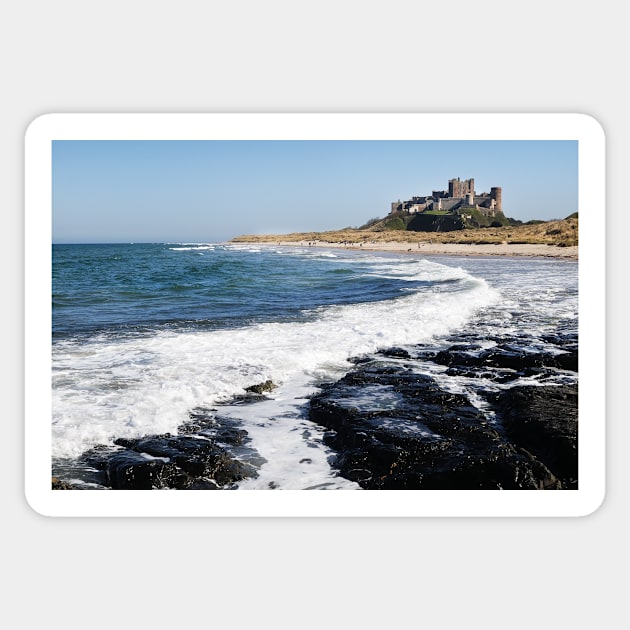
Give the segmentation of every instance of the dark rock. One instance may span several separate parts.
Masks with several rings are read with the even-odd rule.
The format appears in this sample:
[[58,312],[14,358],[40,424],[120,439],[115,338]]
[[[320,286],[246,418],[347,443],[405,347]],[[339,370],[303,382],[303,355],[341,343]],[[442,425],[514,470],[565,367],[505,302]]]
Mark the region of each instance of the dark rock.
[[486,379],[496,383],[506,383],[517,379],[520,375],[512,370],[503,369],[485,370],[476,370],[473,368],[463,368],[456,366],[451,366],[446,370],[446,374],[450,376],[459,376],[467,378],[473,378]]
[[56,477],[52,477],[51,483],[52,487],[52,490],[71,490],[78,489],[74,485],[64,481]]
[[513,387],[497,396],[494,403],[497,411],[501,416],[506,433],[515,445],[529,452],[556,473],[563,481],[565,487],[576,488],[578,475],[578,384],[554,386],[525,386]]
[[495,425],[463,395],[446,391],[431,377],[414,373],[403,365],[392,365],[376,360],[355,368],[337,383],[325,388],[310,400],[310,419],[330,430],[324,436],[324,442],[338,454],[333,463],[342,475],[357,482],[365,489],[559,489],[561,485],[555,474],[533,455],[518,448],[506,439],[499,425]]
[[194,480],[184,489],[191,490],[218,490],[222,488],[213,480],[202,478],[198,479]]
[[153,457],[161,457],[176,460],[180,457],[185,457],[189,459],[200,458],[206,457],[218,450],[212,441],[194,436],[187,435],[179,436],[173,436],[169,434],[164,435],[146,436],[142,438],[132,440],[126,439],[118,439],[114,440],[114,444],[133,450],[140,453],[145,453]]
[[398,347],[393,347],[395,348],[391,348],[379,350],[378,354],[388,357],[397,358],[409,359],[411,357],[410,353],[406,350]]
[[[435,347],[395,348],[352,359],[354,366],[340,382],[321,384],[319,392],[309,397],[309,418],[326,429],[322,440],[333,452],[329,460],[341,475],[368,489],[574,489],[578,482],[577,439],[577,385],[565,385],[577,378],[578,353],[577,336],[560,331],[537,339],[520,336],[484,338],[474,333],[459,334],[439,352]],[[168,434],[116,439],[115,446],[96,446],[73,463],[61,462],[53,471],[53,489],[82,489],[83,484],[106,489],[154,489],[165,488],[199,490],[232,489],[244,478],[255,477],[264,460],[248,443],[250,439],[237,421],[218,415],[217,409],[196,408],[175,435]],[[270,381],[246,388],[245,393],[230,400],[229,405],[256,403],[276,386]],[[466,376],[466,391],[474,392],[475,407],[467,395],[446,390],[436,370],[448,376]],[[526,377],[536,385],[508,387],[512,381]],[[444,368],[431,367],[431,376],[423,374],[429,361]],[[309,446],[318,446],[308,432],[303,435]],[[82,479],[81,488],[62,479]],[[269,482],[269,489],[277,488],[276,482]],[[309,457],[299,463],[308,465]]]
[[[102,489],[142,490],[167,488],[174,489],[205,489],[232,488],[237,481],[257,476],[257,469],[264,461],[255,450],[247,446],[247,432],[239,428],[236,421],[217,417],[213,410],[197,410],[191,413],[189,421],[182,426],[180,434],[149,435],[137,438],[116,438],[113,446],[99,445],[86,452],[75,461],[56,465],[65,477],[80,479],[91,487]],[[53,482],[53,489],[72,489],[57,474],[58,480]]]
[[173,487],[181,487],[185,485],[180,478],[180,472],[175,464],[158,459],[148,459],[142,454],[126,450],[115,454],[109,459],[107,471],[111,487],[116,490],[146,490]]
[[236,460],[212,440],[202,437],[190,435],[176,436],[167,434],[136,439],[116,439],[115,444],[128,450],[115,454],[108,462],[108,473],[112,487],[116,489],[146,489],[167,487],[181,489],[194,485],[197,490],[200,486],[195,479],[200,478],[213,481],[220,486],[228,485],[257,474],[253,466]]
[[87,451],[80,457],[80,461],[86,465],[95,468],[96,470],[105,471],[107,468],[108,459],[115,453],[119,452],[121,448],[103,445],[98,445]]
[[422,358],[448,367],[447,374],[454,376],[463,376],[469,378],[483,378],[499,383],[506,383],[522,377],[535,377],[540,380],[554,380],[559,371],[578,372],[578,357],[577,344],[574,339],[549,335],[542,340],[547,344],[556,345],[556,352],[540,348],[541,341],[528,338],[516,338],[511,341],[498,339],[495,347],[483,349],[478,343],[458,343],[436,353],[432,357],[425,353]]
[[231,427],[224,427],[212,432],[203,431],[202,435],[209,435],[216,441],[223,444],[228,444],[236,446],[243,445],[248,439],[247,431]]
[[[578,373],[577,337],[559,334],[546,336],[542,341],[526,337],[497,338],[493,347],[485,348],[474,335],[459,335],[460,341],[437,353],[421,347],[405,354],[396,349],[377,353],[381,357],[403,358],[405,363],[393,363],[376,357],[359,363],[339,382],[326,387],[310,400],[310,418],[328,429],[323,441],[338,454],[334,463],[342,475],[369,489],[423,488],[443,489],[501,488],[506,489],[556,489],[577,487],[577,386],[557,386],[511,387],[496,395],[489,393],[487,382],[506,384],[521,377],[534,377],[538,383],[555,380],[562,371]],[[446,375],[464,376],[479,383],[476,394],[490,402],[494,413],[484,412],[472,405],[466,396],[444,390],[437,379],[417,373],[413,368],[424,361],[431,361],[448,367]]]
[[577,349],[575,349],[558,355],[556,359],[558,367],[562,369],[577,372],[578,370],[578,353]]
[[357,356],[349,358],[348,361],[356,365],[372,362],[373,358],[369,356],[361,355],[362,356]]
[[189,434],[193,434],[209,438],[220,444],[239,446],[243,445],[248,439],[247,433],[245,430],[238,428],[238,423],[232,419],[216,416],[216,410],[209,410],[197,409],[189,414],[189,421],[179,427],[178,431],[180,435]]
[[527,352],[505,346],[498,346],[493,348],[484,350],[476,354],[459,350],[448,349],[437,353],[434,360],[438,364],[457,367],[468,366],[509,369],[517,373],[521,373],[528,368],[537,368],[548,367],[577,371],[577,352],[566,352],[556,355],[545,353]]
[[245,388],[245,391],[248,392],[258,394],[262,394],[265,392],[269,392],[278,387],[270,380],[266,380],[265,382],[250,386]]

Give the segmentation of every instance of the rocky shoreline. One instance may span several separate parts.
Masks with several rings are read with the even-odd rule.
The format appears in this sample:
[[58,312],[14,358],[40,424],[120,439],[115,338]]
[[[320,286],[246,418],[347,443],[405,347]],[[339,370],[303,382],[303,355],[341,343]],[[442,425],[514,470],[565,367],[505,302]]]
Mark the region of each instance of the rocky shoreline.
[[[325,429],[324,444],[332,450],[331,465],[340,475],[367,489],[578,489],[577,432],[578,406],[578,352],[577,337],[558,335],[547,337],[545,351],[533,351],[531,340],[499,340],[489,348],[477,338],[458,335],[441,350],[426,347],[394,348],[354,359],[354,366],[341,380],[323,385],[305,406],[304,415]],[[113,446],[100,446],[86,453],[71,467],[54,471],[53,489],[180,489],[199,490],[237,489],[239,481],[255,476],[265,460],[252,448],[246,431],[233,419],[221,416],[221,405],[213,409],[194,409],[176,434],[155,435],[134,439],[116,439]],[[228,404],[257,404],[274,388],[273,382],[253,386]],[[460,392],[447,385],[449,377],[464,378],[467,384]],[[80,468],[83,484],[63,480],[72,479]]]
[[[179,427],[176,435],[171,434],[149,435],[134,439],[116,438],[113,446],[98,446],[84,453],[77,461],[58,468],[53,474],[52,488],[61,490],[76,489],[150,490],[155,489],[200,490],[235,489],[237,482],[257,474],[257,469],[265,462],[256,452],[248,447],[249,439],[246,431],[239,428],[237,423],[230,419],[221,417],[215,409],[198,409],[191,410],[187,422]],[[231,404],[254,403],[265,398],[262,394],[247,392]],[[63,475],[79,477],[83,483],[70,483],[59,478]]]
[[[468,396],[449,391],[440,386],[439,379],[415,372],[413,363],[374,358],[359,364],[340,381],[329,386],[311,400],[310,419],[330,429],[324,440],[338,455],[336,465],[341,475],[358,483],[366,489],[577,489],[577,385],[530,385],[509,387],[498,393],[476,391],[483,396],[485,410],[473,404]],[[485,362],[476,366],[484,370],[499,367]],[[441,358],[453,358],[453,353],[446,351]]]

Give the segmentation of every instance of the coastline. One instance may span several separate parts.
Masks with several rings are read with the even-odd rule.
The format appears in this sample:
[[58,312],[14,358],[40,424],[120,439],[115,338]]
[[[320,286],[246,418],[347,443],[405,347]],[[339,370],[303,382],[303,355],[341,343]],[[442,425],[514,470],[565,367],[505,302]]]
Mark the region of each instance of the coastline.
[[254,238],[240,237],[230,241],[230,243],[263,245],[270,246],[297,246],[361,250],[430,255],[482,256],[537,257],[557,258],[569,260],[578,260],[578,246],[561,247],[556,245],[538,244],[512,243],[472,244],[431,242],[387,241],[341,242],[321,240],[283,240],[283,238],[264,237],[259,240]]
[[[194,265],[210,272],[228,261],[225,283],[212,291],[227,299],[229,324],[216,326],[217,316],[191,336],[187,323],[181,334],[141,336],[120,353],[118,335],[97,335],[100,365],[82,356],[93,354],[91,342],[68,353],[63,346],[52,360],[73,361],[74,376],[54,384],[53,410],[65,420],[54,433],[51,488],[55,490],[108,490],[359,489],[374,490],[577,489],[577,309],[577,267],[532,257],[479,258],[479,264],[494,267],[493,284],[506,298],[496,303],[480,283],[452,284],[461,274],[443,276],[421,266],[419,300],[405,299],[392,306],[392,292],[378,294],[379,300],[362,300],[397,277],[401,259],[397,254],[373,256],[374,250],[398,252],[410,242],[357,243],[329,240],[310,241],[278,236],[273,240],[241,239],[257,244],[241,248],[185,247],[164,259],[162,244],[152,244],[157,266],[147,269],[148,283],[158,274],[167,286],[180,287]],[[335,305],[331,319],[319,311],[305,322],[292,314],[314,306],[272,291],[286,276],[297,279],[301,294],[311,296],[324,276],[322,296],[331,298],[329,263],[338,271],[356,266],[343,255],[314,264],[307,248],[318,246],[326,257],[341,249],[373,247],[363,258],[359,290],[347,304],[318,300],[314,307]],[[246,312],[235,329],[234,304],[248,294],[262,294],[265,305],[290,303],[293,311],[277,310],[263,326]],[[92,293],[86,287],[85,264],[76,264],[75,276],[82,306]],[[156,412],[139,414],[133,426],[126,420],[138,401],[139,391]],[[111,347],[122,370],[133,374],[129,382],[116,375],[102,383],[111,363]],[[234,269],[244,270],[247,291],[229,294]],[[173,308],[182,321],[189,322],[181,292],[173,288]],[[147,258],[132,245],[120,245],[130,253],[120,257],[127,265]],[[406,258],[415,265],[424,258],[422,242]],[[87,391],[91,414],[86,415],[75,394]],[[149,357],[137,379],[137,356],[148,351]],[[333,274],[337,288],[345,292],[347,275]],[[110,267],[111,256],[105,256],[94,278]],[[69,259],[83,263],[84,246]],[[111,390],[115,390],[115,407],[108,402]],[[112,292],[126,279],[119,275]],[[257,291],[249,291],[250,280],[256,283]],[[125,303],[135,300],[125,292]],[[413,278],[404,273],[402,284]]]

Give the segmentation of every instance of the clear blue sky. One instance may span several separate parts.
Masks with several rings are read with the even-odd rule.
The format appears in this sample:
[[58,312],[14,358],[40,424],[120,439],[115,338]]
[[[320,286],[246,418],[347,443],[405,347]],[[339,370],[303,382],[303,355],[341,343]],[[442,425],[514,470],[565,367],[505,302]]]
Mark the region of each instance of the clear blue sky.
[[221,141],[98,141],[53,141],[53,243],[126,242],[218,242],[241,234],[284,233],[295,231],[321,231],[359,226],[372,218],[387,215],[392,201],[430,194],[434,190],[447,190],[449,178],[474,179],[476,193],[489,192],[492,186],[502,186],[504,214],[519,220],[563,218],[578,210],[578,141]]

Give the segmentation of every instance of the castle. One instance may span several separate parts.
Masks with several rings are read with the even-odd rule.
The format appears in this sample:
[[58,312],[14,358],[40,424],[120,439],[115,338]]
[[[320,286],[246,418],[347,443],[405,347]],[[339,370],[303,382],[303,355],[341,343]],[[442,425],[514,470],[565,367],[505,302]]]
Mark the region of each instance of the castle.
[[467,210],[476,209],[486,216],[492,217],[503,213],[502,204],[502,189],[498,187],[492,187],[489,193],[475,194],[473,178],[462,181],[458,178],[449,180],[448,185],[448,191],[432,191],[432,195],[423,197],[415,196],[408,200],[392,202],[390,214],[394,214],[399,212],[418,213],[433,211],[461,214]]

